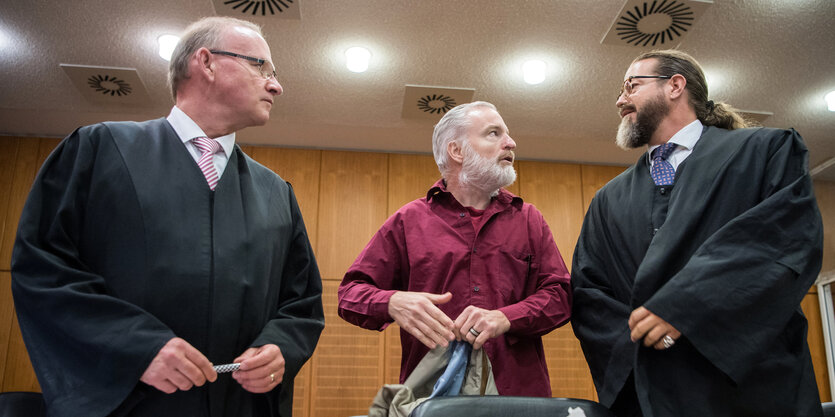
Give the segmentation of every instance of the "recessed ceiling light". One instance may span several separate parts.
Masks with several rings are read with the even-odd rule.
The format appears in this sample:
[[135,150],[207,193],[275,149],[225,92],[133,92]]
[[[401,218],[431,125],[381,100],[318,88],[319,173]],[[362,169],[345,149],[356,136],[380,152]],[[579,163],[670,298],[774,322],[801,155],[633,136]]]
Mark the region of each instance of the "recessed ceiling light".
[[831,111],[835,112],[835,91],[832,91],[825,95],[824,100],[826,101],[828,110]]
[[360,73],[366,71],[368,68],[371,55],[370,51],[368,49],[361,47],[351,47],[345,51],[346,59],[346,65],[348,69],[353,72]]
[[159,56],[167,61],[170,61],[173,52],[179,40],[179,37],[172,35],[162,35],[158,37],[159,49]]
[[545,75],[546,65],[544,61],[538,60],[528,60],[523,65],[523,73],[524,81],[529,84],[533,85],[541,83],[545,80]]

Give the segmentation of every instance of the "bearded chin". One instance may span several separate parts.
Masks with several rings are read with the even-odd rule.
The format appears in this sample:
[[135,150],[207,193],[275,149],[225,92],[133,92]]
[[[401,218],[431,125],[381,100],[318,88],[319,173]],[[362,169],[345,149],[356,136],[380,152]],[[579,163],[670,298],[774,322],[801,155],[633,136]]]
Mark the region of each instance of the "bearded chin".
[[508,186],[516,181],[516,173],[512,165],[506,166],[501,166],[498,162],[483,157],[477,153],[465,142],[464,149],[464,160],[462,168],[459,174],[459,182],[463,185],[472,187],[483,191],[493,196],[497,195],[500,188]]
[[663,101],[663,97],[659,95],[646,103],[642,111],[636,111],[635,122],[630,121],[629,117],[623,117],[619,126],[616,138],[616,144],[624,150],[631,150],[648,144],[652,136],[660,124],[663,118],[669,114],[670,108],[668,104]]
[[616,138],[616,143],[621,149],[628,150],[634,149],[648,143],[648,139],[645,141],[642,140],[639,130],[641,130],[636,126],[637,122],[633,123],[628,117],[623,117],[619,126]]

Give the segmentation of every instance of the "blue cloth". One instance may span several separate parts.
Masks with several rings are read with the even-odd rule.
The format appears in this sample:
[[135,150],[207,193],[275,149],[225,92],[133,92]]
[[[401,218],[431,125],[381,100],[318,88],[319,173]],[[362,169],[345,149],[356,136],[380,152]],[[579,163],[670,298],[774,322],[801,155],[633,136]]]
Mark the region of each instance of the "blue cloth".
[[433,391],[429,398],[445,396],[457,396],[460,392],[466,372],[472,347],[467,341],[452,341],[447,352],[451,352],[449,361],[445,370],[433,387]]
[[676,148],[677,144],[670,142],[668,142],[653,150],[652,155],[653,163],[651,169],[651,176],[656,185],[670,185],[674,183],[675,177],[675,171],[671,164],[666,160]]

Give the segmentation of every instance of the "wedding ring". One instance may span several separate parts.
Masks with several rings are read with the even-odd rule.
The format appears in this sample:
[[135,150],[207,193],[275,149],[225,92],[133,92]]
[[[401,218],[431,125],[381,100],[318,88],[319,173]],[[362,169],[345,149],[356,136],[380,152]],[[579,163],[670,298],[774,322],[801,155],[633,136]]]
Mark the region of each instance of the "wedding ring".
[[478,337],[480,334],[481,333],[473,328],[470,328],[469,331],[472,334],[476,337]]
[[675,343],[675,340],[669,335],[665,335],[662,339],[663,344],[665,349],[672,347]]
[[273,383],[275,382],[275,374],[273,373],[274,374],[270,374],[270,382]]

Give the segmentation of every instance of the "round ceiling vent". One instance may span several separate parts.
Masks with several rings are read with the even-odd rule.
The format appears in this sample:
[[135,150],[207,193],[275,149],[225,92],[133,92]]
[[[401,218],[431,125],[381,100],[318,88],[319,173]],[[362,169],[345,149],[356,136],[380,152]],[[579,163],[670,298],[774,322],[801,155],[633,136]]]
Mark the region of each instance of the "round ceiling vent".
[[619,39],[626,43],[638,46],[659,46],[678,39],[684,35],[692,26],[695,19],[695,13],[690,6],[680,1],[656,0],[651,2],[647,0],[640,5],[624,10],[616,21],[615,30]]
[[97,92],[107,96],[126,96],[132,93],[132,88],[130,84],[125,81],[118,78],[107,75],[96,75],[88,77],[87,81],[88,85]]
[[432,94],[420,98],[417,103],[419,109],[424,112],[432,114],[444,114],[456,106],[456,101],[451,97],[441,94]]
[[243,14],[259,15],[263,16],[270,15],[274,15],[277,13],[282,13],[290,8],[295,0],[227,0],[222,3],[226,6],[231,6],[232,9]]

